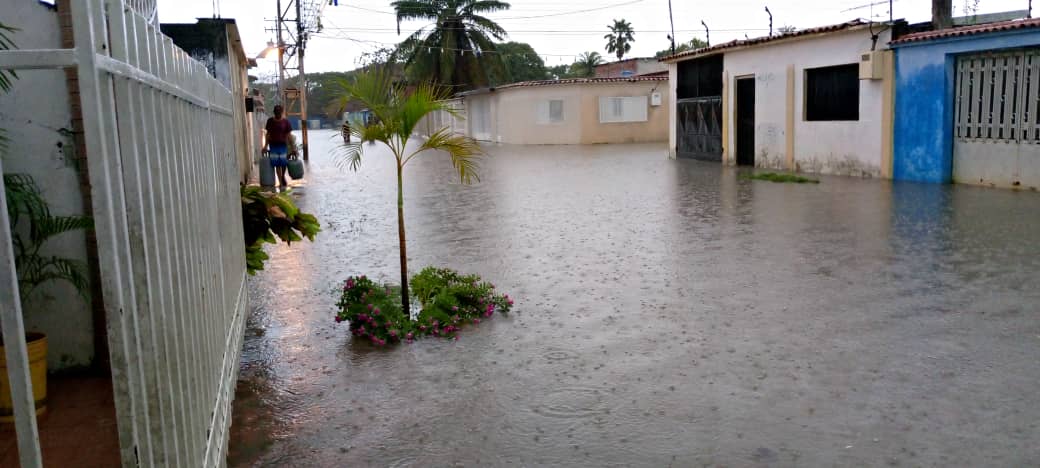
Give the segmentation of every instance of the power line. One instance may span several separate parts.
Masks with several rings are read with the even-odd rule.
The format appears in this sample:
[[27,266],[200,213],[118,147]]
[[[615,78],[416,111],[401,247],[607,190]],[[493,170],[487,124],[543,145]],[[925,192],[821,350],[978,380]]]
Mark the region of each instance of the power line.
[[[531,19],[562,16],[590,12],[641,3],[647,0],[633,0],[625,2],[585,9],[546,14],[523,16],[508,17],[490,18],[496,20]],[[349,4],[345,4],[341,6],[344,6],[370,12],[397,16],[397,11],[389,11],[363,7]],[[426,11],[426,9],[412,8],[403,8],[404,11]]]

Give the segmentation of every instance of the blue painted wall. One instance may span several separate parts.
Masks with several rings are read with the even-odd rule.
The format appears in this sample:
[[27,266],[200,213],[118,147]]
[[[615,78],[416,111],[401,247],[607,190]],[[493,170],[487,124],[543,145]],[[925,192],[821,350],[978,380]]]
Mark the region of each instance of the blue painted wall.
[[893,178],[899,180],[940,183],[950,183],[952,178],[955,60],[957,55],[993,50],[1040,46],[1040,29],[1030,29],[898,45],[894,46],[896,59],[896,80],[894,121]]

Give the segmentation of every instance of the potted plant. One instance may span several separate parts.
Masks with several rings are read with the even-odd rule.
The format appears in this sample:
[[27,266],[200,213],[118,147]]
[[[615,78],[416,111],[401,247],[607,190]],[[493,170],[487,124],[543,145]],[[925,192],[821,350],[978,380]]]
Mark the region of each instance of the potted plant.
[[[41,249],[50,240],[67,232],[93,228],[92,218],[82,216],[56,216],[52,215],[33,178],[22,174],[4,174],[3,179],[11,230],[20,297],[24,310],[28,298],[39,286],[52,281],[66,281],[76,288],[82,298],[86,298],[89,293],[89,286],[85,265],[74,260],[42,254]],[[46,335],[42,333],[26,333],[30,371],[37,416],[46,411],[47,342]],[[13,409],[2,340],[0,340],[0,421],[9,422],[13,420]]]

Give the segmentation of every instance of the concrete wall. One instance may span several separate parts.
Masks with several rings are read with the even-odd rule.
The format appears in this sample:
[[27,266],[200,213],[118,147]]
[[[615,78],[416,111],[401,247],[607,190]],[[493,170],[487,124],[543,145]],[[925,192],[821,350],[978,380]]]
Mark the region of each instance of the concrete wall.
[[[755,119],[755,164],[759,167],[816,173],[873,177],[881,176],[883,130],[885,119],[883,112],[883,80],[860,80],[859,121],[805,121],[805,69],[857,63],[863,53],[871,50],[871,35],[865,28],[819,36],[810,36],[725,52],[724,61],[725,88],[724,97],[725,118],[724,161],[734,165],[736,140],[735,123],[735,84],[737,79],[754,76],[756,84]],[[889,34],[884,32],[878,44],[879,50],[887,45]]]
[[[953,182],[954,110],[954,69],[957,55],[981,51],[1040,46],[1040,30],[1031,29],[898,45],[895,49],[896,84],[895,89],[895,124],[893,166],[893,177],[898,180],[939,183]],[[1035,158],[1036,164],[1040,166],[1040,158]]]
[[[668,94],[668,82],[662,80],[614,83],[583,83],[504,88],[489,93],[466,96],[463,100],[467,113],[467,135],[478,139],[508,144],[589,144],[612,143],[661,142],[668,140],[668,110],[672,101]],[[648,107],[647,122],[599,123],[599,97],[645,96],[649,97],[652,92],[662,92],[662,105]],[[538,103],[550,100],[563,100],[563,122],[538,123]],[[481,135],[474,131],[481,116],[474,109],[486,105],[489,109],[489,134]]]
[[[0,127],[6,129],[10,147],[3,158],[3,170],[7,173],[25,173],[33,176],[48,202],[53,213],[59,215],[84,214],[84,203],[78,171],[83,155],[77,154],[72,133],[72,117],[65,75],[60,69],[59,70],[20,71],[10,93],[0,95]],[[48,364],[52,371],[91,365],[95,357],[92,316],[89,304],[78,296],[73,288],[65,283],[49,283],[36,291],[23,306],[27,330],[45,332],[49,338]],[[5,2],[3,20],[18,19],[12,25],[21,29],[11,36],[16,45],[35,48],[62,48],[58,13],[34,1]],[[70,258],[86,263],[88,258],[85,232],[73,232],[54,239],[46,245],[43,254]]]

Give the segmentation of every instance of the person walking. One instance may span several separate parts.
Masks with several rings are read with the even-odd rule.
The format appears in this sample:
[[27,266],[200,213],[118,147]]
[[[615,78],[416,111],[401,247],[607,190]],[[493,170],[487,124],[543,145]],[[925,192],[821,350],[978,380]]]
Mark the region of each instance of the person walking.
[[288,120],[283,117],[284,109],[282,105],[276,105],[273,110],[274,116],[268,119],[265,126],[266,132],[266,143],[267,149],[270,154],[271,165],[276,169],[280,186],[287,186],[288,184],[285,176],[288,164],[288,149],[289,137],[292,131],[292,127]]

